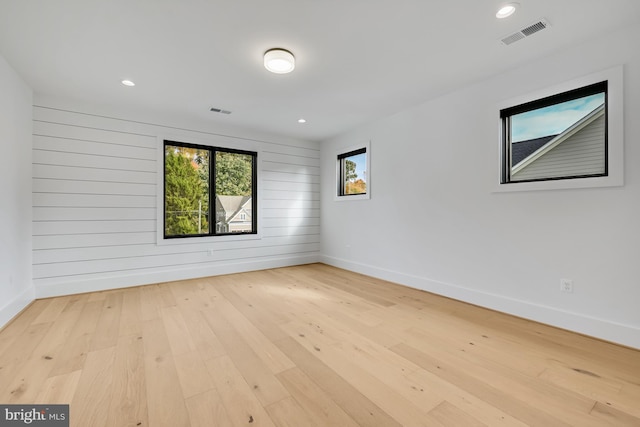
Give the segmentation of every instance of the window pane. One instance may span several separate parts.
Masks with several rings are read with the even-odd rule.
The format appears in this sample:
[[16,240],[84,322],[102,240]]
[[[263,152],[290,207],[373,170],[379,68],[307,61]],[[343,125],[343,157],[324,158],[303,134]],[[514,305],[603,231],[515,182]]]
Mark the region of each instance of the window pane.
[[181,236],[209,234],[209,171],[210,159],[208,150],[169,145],[165,145],[165,236]]
[[216,151],[215,181],[216,201],[216,227],[215,232],[220,234],[231,233],[253,233],[253,184],[252,180],[253,174],[253,155],[228,152]]
[[342,177],[342,194],[347,195],[366,194],[367,188],[366,153],[362,153],[347,157],[341,159]]
[[521,181],[601,175],[606,174],[606,124],[605,91],[531,110],[508,117],[510,132],[509,136],[510,146],[510,181]]

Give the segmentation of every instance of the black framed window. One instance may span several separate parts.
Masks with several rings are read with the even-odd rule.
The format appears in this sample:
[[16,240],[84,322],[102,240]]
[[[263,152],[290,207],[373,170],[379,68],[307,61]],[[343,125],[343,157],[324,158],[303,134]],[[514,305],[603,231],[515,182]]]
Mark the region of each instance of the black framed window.
[[164,239],[226,235],[257,234],[257,152],[192,144],[165,140],[164,145]]
[[367,152],[366,147],[337,155],[338,167],[338,196],[346,196],[363,195],[367,194]]
[[608,87],[607,80],[594,84],[501,110],[500,115],[502,124],[501,183],[506,184],[510,183],[608,176],[608,126],[607,109]]

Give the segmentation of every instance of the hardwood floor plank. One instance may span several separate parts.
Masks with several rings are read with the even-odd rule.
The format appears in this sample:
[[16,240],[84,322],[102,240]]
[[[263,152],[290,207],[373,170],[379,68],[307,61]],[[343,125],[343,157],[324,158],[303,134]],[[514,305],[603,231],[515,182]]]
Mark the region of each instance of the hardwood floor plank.
[[498,408],[486,402],[482,397],[478,397],[470,393],[463,388],[454,385],[446,381],[424,369],[421,369],[412,373],[407,376],[420,390],[434,390],[445,400],[453,404],[469,415],[480,421],[489,425],[515,426],[524,427],[526,424]]
[[160,310],[165,329],[172,352],[175,355],[192,352],[197,350],[196,346],[191,336],[190,330],[185,321],[179,308],[174,306],[160,308]]
[[165,330],[164,323],[160,318],[142,322],[142,337],[144,353],[144,357],[157,357],[162,356],[171,352],[171,346]]
[[378,427],[422,426],[526,426],[561,427],[640,426],[640,350],[634,350],[330,266],[315,264],[102,291],[36,301],[0,331],[0,403],[71,403],[71,427],[301,426]]
[[186,403],[191,423],[191,427],[227,427],[233,425],[222,403],[221,397],[215,388],[206,392],[186,398]]
[[295,362],[297,367],[311,379],[335,401],[358,425],[366,427],[398,427],[402,425],[368,398],[345,379],[315,356],[291,337],[277,342],[278,346]]
[[69,297],[60,297],[58,298],[50,298],[47,300],[48,304],[46,306],[37,317],[37,318],[33,320],[32,324],[45,323],[49,323],[55,321],[60,314],[64,309],[68,303],[70,299]]
[[295,399],[288,397],[265,407],[269,415],[275,424],[280,427],[297,427],[301,426],[318,427],[323,425],[315,422],[302,408]]
[[175,297],[171,291],[172,283],[161,283],[156,286],[156,292],[158,297],[157,299],[160,308],[171,307],[176,306],[177,304]]
[[396,304],[397,303],[382,296],[378,296],[379,292],[374,289],[365,289],[356,285],[353,281],[346,280],[333,274],[329,274],[323,278],[323,282],[333,287],[354,295],[363,299],[364,300],[379,306],[388,307]]
[[596,419],[604,425],[615,427],[636,427],[640,426],[640,417],[636,417],[607,405],[600,402],[597,402],[590,414]]
[[87,356],[86,362],[82,371],[77,388],[70,406],[70,424],[74,427],[83,427],[87,426],[98,427],[108,426],[107,422],[112,394],[114,377],[113,372],[113,365],[115,358],[115,346],[91,352]]
[[181,286],[170,286],[170,290],[175,300],[176,305],[180,307],[182,311],[197,311],[211,307],[211,302],[210,297],[206,290],[207,285],[207,278],[203,278],[201,279],[196,279],[183,281]]
[[51,323],[37,323],[26,328],[23,334],[15,339],[10,347],[6,349],[4,354],[2,354],[2,365],[12,365],[14,366],[22,364],[28,358],[29,358],[35,349],[46,335],[51,326]]
[[338,343],[324,337],[324,333],[313,333],[317,329],[312,325],[296,324],[291,326],[291,335],[295,340],[341,376],[369,399],[403,425],[408,426],[426,426],[425,416],[428,411],[440,403],[441,399],[429,392],[425,393],[424,399],[419,394],[401,374],[377,371],[373,372],[360,365],[361,360],[355,363],[339,349]]
[[131,426],[148,425],[148,415],[145,372],[144,365],[144,345],[142,341],[142,336],[128,334],[119,338],[116,346],[113,373],[113,390],[109,406],[109,415],[107,421],[107,426]]
[[296,367],[276,375],[280,381],[309,416],[321,426],[359,427],[357,423],[313,381],[302,371]]
[[78,370],[70,373],[51,377],[46,379],[40,388],[40,392],[33,402],[46,402],[46,404],[71,404],[72,401],[77,389],[82,371]]
[[139,335],[142,333],[141,300],[141,293],[140,288],[129,288],[122,291],[122,306],[119,324],[118,336]]
[[78,310],[82,310],[87,302],[91,294],[88,294],[83,294],[68,295],[68,302],[64,308],[63,312]]
[[28,327],[33,323],[34,319],[39,316],[41,311],[45,308],[49,300],[43,299],[41,300],[35,300],[30,304],[15,317],[8,322],[7,324],[0,327],[0,356],[1,356],[12,339],[21,336]]
[[559,421],[545,412],[544,408],[533,406],[527,402],[519,399],[517,395],[510,393],[507,386],[495,386],[473,375],[474,367],[466,364],[458,359],[449,357],[433,357],[403,343],[390,348],[394,351],[417,364],[426,370],[448,382],[465,390],[528,425],[537,426],[556,426],[563,425],[568,427],[568,424]]
[[635,417],[640,418],[640,405],[637,404],[640,402],[640,384],[628,382],[624,382],[621,391],[615,397],[602,402],[609,406],[624,412],[626,412]]
[[439,422],[442,426],[454,426],[477,427],[485,427],[488,425],[479,421],[447,401],[445,401],[429,412],[429,415]]
[[56,316],[57,320],[52,322],[34,350],[29,356],[25,358],[19,369],[17,369],[14,381],[8,384],[11,394],[8,402],[13,403],[29,402],[34,401],[37,396],[40,392],[40,386],[50,375],[70,333],[80,313],[78,310],[61,313]]
[[122,307],[122,292],[116,292],[106,295],[101,311],[93,338],[91,342],[90,350],[97,350],[117,345],[120,327],[120,318]]
[[227,354],[224,347],[207,322],[201,311],[197,310],[192,310],[181,306],[181,314],[188,326],[191,337],[196,349],[200,352],[200,355],[203,360],[214,358]]
[[54,366],[50,374],[53,375],[61,375],[71,373],[82,369],[85,363],[87,355],[90,350],[90,346],[92,339],[92,335],[88,334],[81,335],[77,337],[73,337],[73,330],[71,335],[67,340],[54,361]]
[[150,426],[167,427],[190,427],[190,421],[172,354],[168,352],[163,355],[153,356],[145,356],[144,360],[146,384],[146,392],[149,410],[148,412],[149,422]]
[[[245,380],[251,387],[251,391],[258,399],[265,406],[280,400],[289,396],[288,392],[277,379],[274,374],[257,354],[253,350],[245,340],[244,336],[239,334],[229,322],[222,315],[215,307],[202,312],[204,316],[211,328],[223,344],[227,353],[237,369]],[[208,359],[205,363],[209,363]]]
[[206,366],[198,351],[194,351],[174,355],[174,359],[183,395],[185,399],[200,394],[202,394],[214,388],[213,383],[209,375],[203,374],[206,373]]
[[157,285],[147,285],[140,288],[141,297],[140,300],[140,317],[142,321],[152,320],[160,318],[161,301],[157,291]]
[[81,309],[81,313],[75,326],[70,335],[70,339],[76,338],[84,335],[92,337],[96,329],[104,302],[104,300],[100,301],[92,301],[88,297]]
[[[275,374],[291,368],[295,366],[291,360],[283,353],[264,335],[231,304],[227,301],[220,301],[215,306],[215,310],[231,324],[233,328],[243,339],[268,368],[271,372]],[[214,310],[208,310],[209,313]]]
[[38,391],[38,381],[45,380],[52,364],[50,360],[39,360],[36,356],[36,362],[33,355],[41,345],[51,327],[51,323],[38,323],[30,326],[26,329],[24,334],[16,339],[0,360],[0,386],[0,402],[21,403],[24,396],[29,397]]
[[169,427],[189,427],[189,418],[175,364],[171,352],[171,347],[161,318],[143,322],[144,371],[147,397],[149,422],[150,426]]
[[277,326],[290,320],[280,313],[265,308],[260,304],[264,304],[264,298],[260,295],[256,295],[252,288],[248,288],[249,292],[242,292],[241,286],[230,286],[225,284],[218,287],[219,292],[261,332],[270,340],[274,342],[287,337],[287,335]]
[[254,394],[242,375],[228,356],[222,356],[215,359],[210,359],[206,361],[208,371],[215,384],[216,388],[220,394],[224,406],[233,426],[239,427],[243,426],[256,427],[261,426],[275,427],[274,423]]

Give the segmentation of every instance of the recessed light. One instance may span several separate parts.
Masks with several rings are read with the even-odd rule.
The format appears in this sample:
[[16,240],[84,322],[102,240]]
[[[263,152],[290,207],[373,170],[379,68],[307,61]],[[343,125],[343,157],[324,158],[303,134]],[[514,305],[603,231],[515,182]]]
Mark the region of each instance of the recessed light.
[[496,18],[501,19],[507,18],[508,17],[515,13],[516,9],[519,7],[519,3],[511,2],[513,3],[507,3],[500,7],[496,14]]
[[302,124],[306,123],[306,120],[304,118],[300,118],[299,120],[298,118],[298,123]]
[[133,81],[124,79],[126,80],[122,80],[121,83],[126,86],[131,87],[135,86],[135,83]]
[[295,58],[292,53],[287,50],[279,48],[276,48],[265,51],[264,55],[264,67],[271,72],[278,74],[285,74],[294,70],[295,66]]

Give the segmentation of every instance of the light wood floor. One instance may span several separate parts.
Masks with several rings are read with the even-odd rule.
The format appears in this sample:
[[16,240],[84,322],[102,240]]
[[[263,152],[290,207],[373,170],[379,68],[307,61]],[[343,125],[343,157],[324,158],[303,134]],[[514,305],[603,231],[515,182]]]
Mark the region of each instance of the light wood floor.
[[72,427],[288,426],[581,426],[640,426],[640,352],[319,264],[55,298],[36,301],[0,333],[0,403],[70,403]]

